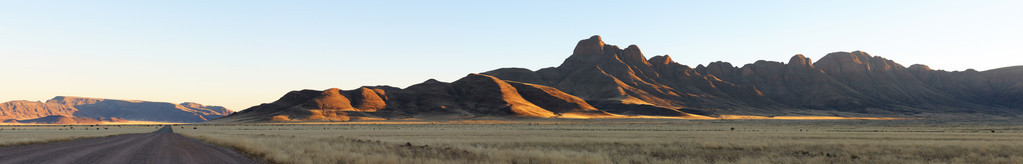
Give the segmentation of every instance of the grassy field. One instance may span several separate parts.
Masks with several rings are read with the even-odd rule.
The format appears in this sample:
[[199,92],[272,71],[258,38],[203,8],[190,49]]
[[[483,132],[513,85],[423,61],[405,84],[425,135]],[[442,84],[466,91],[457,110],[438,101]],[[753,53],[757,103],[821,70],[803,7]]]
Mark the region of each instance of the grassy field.
[[36,143],[41,143],[70,140],[79,138],[94,137],[99,137],[122,134],[135,133],[146,133],[155,131],[158,125],[0,125],[0,146],[13,146]]
[[255,157],[278,163],[1017,163],[1023,160],[1023,125],[1016,123],[951,123],[920,120],[646,120],[585,120],[477,122],[446,122],[436,123],[422,122],[331,124],[186,125],[175,128],[175,132],[204,141],[236,149]]

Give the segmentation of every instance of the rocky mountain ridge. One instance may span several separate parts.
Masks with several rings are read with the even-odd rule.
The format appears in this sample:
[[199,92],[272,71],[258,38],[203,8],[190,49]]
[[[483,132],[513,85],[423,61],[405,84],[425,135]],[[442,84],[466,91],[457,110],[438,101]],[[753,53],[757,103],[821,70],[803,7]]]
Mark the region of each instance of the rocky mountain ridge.
[[769,116],[782,115],[803,115],[913,117],[955,116],[965,114],[1010,118],[1018,118],[1023,112],[1023,66],[1009,67],[980,72],[972,70],[953,72],[933,70],[924,65],[913,65],[907,67],[879,56],[873,56],[861,51],[829,53],[816,62],[802,55],[794,55],[787,63],[761,60],[738,67],[726,62],[714,62],[693,67],[677,63],[668,55],[647,58],[635,44],[623,48],[605,43],[599,35],[578,42],[572,54],[559,66],[540,69],[535,71],[521,68],[502,68],[468,76],[451,83],[430,80],[404,89],[386,86],[364,87],[349,91],[330,89],[325,91],[307,90],[290,92],[278,101],[253,107],[218,120],[248,122],[273,121],[347,121],[353,119],[387,119],[432,116],[456,116],[460,117],[499,116],[550,118],[586,115],[580,118],[595,118],[628,115],[680,116],[736,114]]
[[[578,42],[573,54],[560,66],[531,71],[524,69],[498,69],[484,73],[503,79],[549,85],[590,101],[617,101],[621,104],[648,104],[668,108],[693,109],[706,113],[776,115],[783,114],[790,109],[801,109],[858,113],[873,115],[889,115],[910,116],[923,113],[980,113],[1015,117],[1023,107],[1018,103],[1023,93],[1017,89],[1023,85],[1023,71],[1020,66],[981,72],[974,71],[954,72],[936,71],[917,64],[915,68],[907,68],[893,61],[859,51],[829,53],[816,63],[802,55],[795,55],[786,63],[763,60],[737,67],[727,62],[715,62],[693,68],[676,63],[668,56],[655,56],[647,60],[636,45],[631,45],[624,49],[604,43],[598,35]],[[991,88],[1000,88],[996,94]]]

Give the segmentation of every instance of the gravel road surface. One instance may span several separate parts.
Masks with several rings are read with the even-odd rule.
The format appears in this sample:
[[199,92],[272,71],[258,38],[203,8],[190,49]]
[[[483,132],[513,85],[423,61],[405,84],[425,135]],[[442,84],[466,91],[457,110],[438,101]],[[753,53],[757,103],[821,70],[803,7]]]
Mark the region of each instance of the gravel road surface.
[[242,163],[257,163],[230,150],[210,145],[173,133],[171,126],[165,126],[152,133],[122,135],[106,137],[81,139],[69,141],[8,147],[0,147],[0,164],[63,163],[148,163],[164,163],[173,164],[196,163],[214,163],[219,164]]

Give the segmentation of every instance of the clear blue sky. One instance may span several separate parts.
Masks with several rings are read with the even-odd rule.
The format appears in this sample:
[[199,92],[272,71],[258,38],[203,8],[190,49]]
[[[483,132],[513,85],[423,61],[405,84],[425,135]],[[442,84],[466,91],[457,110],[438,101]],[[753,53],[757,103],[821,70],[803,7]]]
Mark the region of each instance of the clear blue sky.
[[403,87],[433,78],[450,82],[471,73],[506,67],[541,68],[559,65],[571,53],[576,41],[600,34],[607,43],[623,46],[638,44],[647,56],[669,54],[678,62],[692,66],[720,60],[740,65],[760,60],[785,61],[794,54],[803,54],[815,60],[830,52],[861,50],[907,65],[921,63],[943,70],[988,69],[1023,64],[1023,1],[694,1],[567,1],[563,2],[533,1],[494,2],[480,1],[224,1],[0,1],[0,2],[0,101],[21,100],[44,100],[60,95],[173,102],[193,102],[226,106],[234,111],[273,101],[290,90],[335,88],[352,89],[365,85],[387,85]]

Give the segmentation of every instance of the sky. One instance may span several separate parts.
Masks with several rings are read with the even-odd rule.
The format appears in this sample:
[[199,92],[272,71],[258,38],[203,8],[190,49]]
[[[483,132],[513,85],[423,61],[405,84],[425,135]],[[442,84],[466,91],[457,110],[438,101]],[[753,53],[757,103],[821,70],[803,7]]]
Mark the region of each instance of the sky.
[[63,1],[59,0],[29,1],[0,0],[0,102],[15,100],[45,101],[55,96],[73,96],[170,102],[191,102],[223,106],[235,111],[276,100],[291,90],[339,88],[349,90],[364,86],[388,85],[402,88],[431,79],[450,82],[470,74],[505,67],[536,69],[557,66],[570,55],[576,42],[600,34],[606,43],[621,46],[638,45],[647,57],[668,54],[677,62],[691,66],[717,61],[730,62],[737,66],[762,60],[787,62],[794,54],[803,54],[815,61],[829,52],[861,50],[905,65],[925,64],[934,69],[957,71],[969,69],[984,70],[1023,64],[1023,9],[1023,1],[894,1],[888,0],[820,1],[505,1],[235,1],[178,0],[172,1]]

